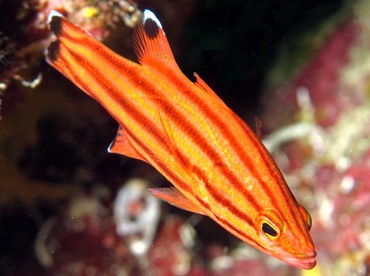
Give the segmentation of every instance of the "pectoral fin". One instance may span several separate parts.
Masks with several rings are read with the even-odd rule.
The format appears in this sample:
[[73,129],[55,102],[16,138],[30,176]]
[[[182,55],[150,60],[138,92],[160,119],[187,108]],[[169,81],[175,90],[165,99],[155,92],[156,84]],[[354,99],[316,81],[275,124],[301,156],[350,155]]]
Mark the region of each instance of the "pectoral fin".
[[179,190],[174,187],[170,187],[172,188],[155,188],[149,189],[149,192],[153,195],[177,207],[185,210],[188,211],[200,214],[205,215],[203,211],[196,205],[182,194]]

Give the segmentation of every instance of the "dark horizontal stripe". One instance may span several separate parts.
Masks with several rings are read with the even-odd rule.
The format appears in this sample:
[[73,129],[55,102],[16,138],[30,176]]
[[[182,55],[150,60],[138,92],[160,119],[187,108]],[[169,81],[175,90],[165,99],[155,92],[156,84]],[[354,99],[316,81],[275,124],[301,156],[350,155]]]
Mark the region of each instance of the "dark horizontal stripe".
[[[95,53],[101,57],[99,58],[107,58],[109,55],[105,51],[101,51],[101,48],[96,46],[95,43],[89,43],[87,46]],[[210,159],[213,160],[220,160],[223,158],[219,156],[216,157],[217,152],[209,150],[208,150],[207,154],[208,154]],[[234,173],[230,172],[228,174],[228,178],[234,178],[230,180],[235,186],[239,186],[238,184],[239,182],[233,174]],[[141,88],[145,88],[143,90],[150,91],[151,84],[145,84],[141,81]],[[242,187],[238,187],[239,191],[244,194],[245,194],[246,190],[244,186],[244,184]],[[246,163],[249,165],[248,169],[253,172],[256,171],[255,168],[251,167],[251,162]],[[208,142],[202,139],[202,141],[196,142],[194,143],[199,144],[203,144],[204,146]],[[174,110],[173,108],[170,112],[173,117],[174,115]],[[215,123],[215,125],[220,124],[222,124],[221,123],[220,119],[219,121]],[[184,117],[180,119],[180,122],[184,122]],[[255,205],[253,206],[258,206],[258,205],[255,201],[254,203],[250,202]],[[250,200],[254,197],[248,196],[248,199]],[[201,136],[201,132],[197,137],[199,139]],[[157,137],[156,140],[159,141],[161,137]],[[148,126],[145,121],[144,124],[140,124],[143,125]],[[114,91],[115,90],[111,90],[112,96]],[[127,103],[124,103],[126,107],[124,108],[127,108]],[[187,137],[193,138],[193,136],[189,136]],[[96,69],[92,68],[93,72]],[[187,92],[182,94],[187,95]],[[116,118],[117,121],[121,118]],[[213,118],[212,119],[216,119],[216,116]],[[111,51],[108,49],[107,47],[107,51]],[[172,72],[169,69],[168,72]],[[187,88],[183,87],[183,90]],[[131,112],[133,112],[133,109],[131,109]],[[224,130],[227,130],[226,126]],[[115,117],[114,113],[112,115]],[[174,83],[178,83],[180,82],[176,82]],[[91,71],[90,74],[92,75]],[[136,78],[139,79],[139,77]],[[144,120],[147,121],[149,120]]]
[[[195,91],[195,89],[190,89],[188,85],[183,81],[187,78],[183,75],[172,71],[170,67],[166,67],[166,64],[160,65],[158,64],[155,66],[159,73],[160,72],[164,79],[167,79],[167,82],[175,86],[177,91],[180,91],[183,97],[186,97],[188,101],[195,103],[200,107],[198,111],[204,113],[206,118],[213,123],[213,127],[218,130],[216,131],[220,134],[226,139],[228,140],[232,139],[233,142],[237,143],[237,146],[231,143],[230,145],[233,149],[233,150],[237,155],[239,159],[244,161],[245,165],[248,169],[253,174],[256,179],[260,179],[257,168],[253,164],[254,162],[250,159],[246,161],[246,157],[244,148],[248,147],[251,142],[251,147],[259,150],[259,146],[254,140],[249,130],[245,128],[243,129],[243,133],[248,141],[248,145],[243,144],[239,143],[240,137],[235,136],[235,133],[231,130],[227,120],[222,120],[221,117],[225,114],[221,111],[222,115],[216,111],[212,109],[208,103],[204,101],[204,95],[198,91]],[[187,80],[190,84],[195,85],[195,84],[190,82],[190,80]],[[202,130],[197,129],[201,133],[202,135]],[[227,118],[232,120],[234,118]],[[225,106],[227,108],[226,104]]]
[[257,167],[254,165],[254,161],[250,159],[246,160],[245,148],[249,148],[258,149],[259,153],[259,157],[263,159],[263,163],[269,171],[270,176],[276,179],[282,179],[282,177],[276,173],[276,165],[266,156],[261,142],[254,138],[251,131],[245,123],[235,114],[243,132],[247,139],[248,144],[243,144],[238,141],[245,141],[239,137],[236,137],[234,132],[229,127],[221,118],[218,112],[215,112],[209,104],[203,100],[202,95],[196,91],[194,92],[188,88],[179,75],[167,68],[157,66],[160,70],[163,76],[168,78],[168,81],[172,81],[176,85],[178,90],[183,92],[183,95],[188,97],[191,101],[195,101],[199,104],[201,104],[201,110],[211,118],[213,125],[219,129],[219,133],[223,134],[224,139],[229,139],[233,136],[235,144],[230,144],[239,159],[243,161],[244,166],[247,167],[255,179],[259,179],[261,182],[260,188],[263,189],[265,195],[270,197],[273,204],[277,204],[278,200],[273,193],[271,196],[270,188],[268,187],[268,183],[263,183],[262,178],[258,171]]
[[[206,209],[210,209],[208,203],[199,197],[195,190],[191,190],[189,185],[195,183],[186,183],[179,173],[174,171],[163,161],[169,156],[160,156],[151,148],[160,145],[168,146],[162,142],[168,140],[162,128],[155,125],[150,117],[151,113],[140,108],[140,104],[145,103],[143,98],[141,103],[136,103],[133,98],[117,92],[123,88],[118,85],[123,83],[121,69],[126,68],[126,79],[130,82],[127,86],[131,96],[136,92],[162,98],[163,110],[176,124],[177,130],[184,134],[184,139],[188,139],[188,144],[197,147],[199,156],[205,156],[212,165],[211,160],[220,160],[225,166],[220,170],[221,176],[228,180],[234,188],[244,197],[250,208],[261,209],[258,198],[264,194],[275,208],[284,209],[281,213],[287,227],[308,233],[303,222],[293,195],[285,184],[281,174],[274,162],[261,143],[243,121],[229,110],[225,113],[231,116],[225,119],[223,111],[214,110],[213,106],[203,99],[203,94],[189,86],[186,79],[179,73],[174,71],[165,64],[152,65],[162,78],[155,74],[142,76],[138,68],[134,63],[119,56],[83,33],[71,23],[67,23],[70,33],[65,30],[57,30],[64,35],[63,39],[72,41],[77,40],[77,44],[85,46],[74,48],[63,45],[52,43],[49,49],[51,63],[57,64],[59,52],[63,47],[68,50],[68,55],[59,66],[67,65],[72,61],[74,66],[66,68],[59,68],[59,70],[70,76],[81,88],[98,100],[125,129],[138,147],[149,156],[151,164],[167,177],[174,185],[193,195],[196,200]],[[243,164],[235,164],[241,168],[247,169],[258,182],[259,189],[248,190],[246,185],[224,161],[222,151],[211,146],[202,129],[194,125],[194,120],[188,120],[187,115],[179,110],[167,95],[169,88],[179,92],[186,102],[194,104],[210,123],[210,127],[223,139],[227,139],[229,148],[235,155],[234,163],[240,160]],[[247,223],[250,227],[254,227],[253,221],[245,210],[240,210],[226,195],[227,191],[223,191],[212,183],[206,183],[208,191],[213,200],[228,208],[230,215]],[[179,149],[178,156],[183,164],[175,164],[172,168],[179,166],[191,166],[191,172],[201,179],[208,180],[208,174],[201,166]],[[214,214],[221,223],[238,235],[266,250],[265,248],[228,221],[223,214]],[[141,129],[145,135],[141,135],[144,140],[131,133],[131,125]],[[78,51],[87,49],[96,55],[82,61],[80,57],[85,55]],[[75,67],[79,67],[90,75],[87,79],[81,79]],[[108,66],[101,75],[96,73],[99,69],[94,62]],[[95,89],[107,94],[108,102],[100,98]],[[238,131],[230,128],[228,120],[234,120]],[[257,154],[261,163],[255,162],[253,154]],[[153,104],[161,102],[154,99],[146,99]],[[161,155],[172,152],[168,150],[161,150]],[[269,181],[282,181],[271,186]],[[243,139],[239,138],[240,132],[244,135]],[[252,149],[255,153],[251,154],[248,149]],[[125,118],[121,118],[122,114],[126,114]],[[281,183],[282,187],[274,186]],[[291,230],[292,234],[299,232]],[[216,107],[219,102],[216,98]]]
[[[151,138],[151,143],[162,144],[164,140],[163,136],[158,134],[160,131],[155,128],[153,132],[153,124],[151,124],[151,119],[141,112],[131,104],[129,100],[118,97],[115,92],[118,88],[113,86],[113,82],[109,81],[106,75],[100,74],[93,74],[95,69],[93,65],[90,60],[86,60],[82,61],[80,58],[79,63],[83,64],[82,68],[85,69],[90,76],[91,80],[85,79],[81,79],[78,74],[75,76],[75,80],[82,90],[87,91],[91,91],[92,87],[91,86],[92,83],[96,83],[94,86],[95,93],[99,90],[104,91],[104,93],[110,97],[110,101],[118,103],[125,110],[128,117],[132,119],[122,120],[122,118],[117,118],[117,115],[111,112],[111,114],[118,122],[123,121],[127,124],[122,126],[126,132],[130,132],[130,124],[139,125],[142,130],[147,133],[146,137]],[[80,56],[75,56],[74,52],[69,52],[71,56],[75,59]],[[109,104],[109,102],[100,102],[104,106]],[[99,101],[99,95],[95,95],[95,99]],[[142,148],[146,148],[143,143],[141,145]],[[131,134],[130,137],[132,138],[135,136]],[[110,109],[106,107],[107,111]]]
[[[114,82],[109,79],[107,74],[96,74],[96,69],[93,63],[94,60],[81,59],[79,54],[69,49],[70,56],[79,61],[79,65],[90,75],[90,80],[85,77],[84,79],[80,78],[78,74],[74,75],[76,83],[85,91],[91,91],[91,84],[96,83],[94,87],[98,88],[109,96],[110,96],[110,101],[118,102],[126,112],[124,113],[130,114],[132,119],[131,120],[125,120],[127,127],[124,125],[123,127],[127,133],[130,128],[130,124],[140,125],[140,128],[144,130],[152,140],[151,143],[163,143],[163,136],[157,134],[158,132],[151,129],[153,125],[150,119],[130,104],[128,100],[117,96],[115,91],[117,91],[118,87],[113,87]],[[166,169],[167,165],[163,163],[160,167],[157,160],[154,165],[160,171],[169,178],[170,178],[175,185],[180,185],[181,189],[189,191],[189,183],[183,184],[181,185],[179,179],[169,170]],[[107,106],[110,102],[101,102],[98,95],[95,95],[95,99],[98,100],[108,110]],[[109,113],[119,122],[121,122],[123,118],[118,118],[116,114],[112,112]],[[146,146],[138,141],[136,141],[146,152],[150,152]],[[144,89],[150,89],[149,84],[143,83],[140,86]],[[68,59],[63,63],[68,64]],[[88,48],[92,51],[96,50]],[[151,156],[155,156],[152,152]],[[132,139],[135,136],[131,135]]]
[[[215,163],[219,163],[224,164],[223,156],[212,147],[205,138],[198,133],[198,135],[189,135],[189,132],[186,127],[191,125],[187,118],[177,111],[176,109],[169,105],[161,107],[161,110],[165,110],[167,112],[167,116],[170,116],[179,123],[177,126],[180,131],[181,129],[185,136],[192,140],[193,143],[198,145],[199,149],[206,153],[209,160],[213,160]],[[244,185],[237,185],[237,183],[240,183],[240,179],[237,178],[234,173],[226,164],[223,168],[224,177],[242,194],[246,195],[248,192]],[[209,176],[198,166],[202,166],[205,164],[194,164],[187,158],[187,154],[182,153],[182,158],[185,165],[192,164],[194,167],[192,172],[197,172],[199,178],[206,180]],[[255,201],[253,196],[248,195],[247,197],[250,201],[256,208],[260,208],[260,205]],[[194,129],[192,126],[190,129]]]
[[[253,236],[249,236],[248,233],[246,233],[240,230],[241,229],[236,227],[227,220],[218,218],[220,222],[220,223],[224,225],[230,229],[242,240],[251,244],[256,245],[261,249],[266,250],[264,251],[269,251],[267,248],[260,243],[259,243],[257,239],[253,238]],[[254,228],[253,224],[248,224],[250,225]]]
[[[253,176],[261,181],[259,187],[270,200],[272,206],[279,206],[282,202],[282,196],[286,205],[290,212],[286,214],[295,214],[292,209],[289,203],[292,203],[292,198],[294,198],[288,187],[284,186],[285,182],[273,160],[268,156],[267,156],[264,148],[260,141],[259,141],[253,137],[245,123],[238,117],[243,130],[248,139],[249,146],[259,150],[259,156],[263,161],[263,163],[267,169],[271,179],[275,180],[276,185],[281,185],[278,191],[270,189],[269,184],[263,181],[261,175],[257,173],[257,169],[253,165],[253,161],[249,160],[243,163],[252,173]],[[218,113],[213,110],[208,104],[203,101],[199,94],[195,93],[191,93],[191,90],[183,84],[183,81],[176,73],[169,70],[165,70],[161,67],[163,76],[167,78],[169,82],[176,84],[178,90],[182,91],[183,95],[188,96],[189,100],[192,101],[196,100],[198,104],[202,103],[201,110],[205,110],[205,113],[208,114],[215,126],[219,126],[222,130],[218,132],[222,133],[225,139],[230,139],[233,133],[223,122],[218,116]],[[246,200],[250,202],[256,209],[260,208],[255,199],[256,195],[246,194],[246,190],[244,185],[241,187],[238,185],[239,181],[233,181],[234,186],[246,196]],[[242,146],[237,148],[235,144],[233,150],[237,153],[240,160],[245,160],[245,155],[243,156],[239,153],[243,152]],[[294,215],[292,217],[296,224],[301,226],[302,224],[297,221],[301,219]],[[228,174],[228,179],[235,176],[232,174]],[[198,142],[201,143],[206,144],[205,140]],[[202,134],[197,134],[197,140]],[[283,181],[280,183],[277,181]]]
[[[113,88],[114,82],[107,77],[110,75],[104,74],[96,74],[96,69],[93,63],[94,59],[87,59],[81,60],[78,52],[76,55],[74,51],[69,51],[70,55],[76,60],[79,60],[82,67],[93,77],[97,87],[106,92],[111,99],[111,101],[118,101],[123,108],[134,118],[136,124],[140,124],[143,129],[147,128],[150,124],[150,119],[146,117],[136,109],[129,104],[127,99],[118,98],[115,91],[117,91],[118,87]],[[236,216],[241,220],[246,220],[245,213],[233,207],[233,203],[228,200],[219,193],[214,191],[209,185],[208,189],[215,201],[222,202],[226,205],[230,212]],[[238,189],[256,209],[261,207],[252,196],[246,194],[246,190],[244,186],[237,185],[239,181],[230,170],[225,173],[226,169],[224,171],[225,178],[229,179],[234,186],[238,188]],[[178,122],[180,122],[178,126],[185,125],[191,126],[191,123],[182,114],[177,112],[174,108],[168,104],[161,109],[164,110],[168,110],[168,115]],[[194,140],[194,135],[189,135],[188,131],[184,131],[193,142],[194,144],[201,145],[206,145],[209,143],[200,135],[202,134],[197,135],[197,141]],[[222,157],[214,150],[208,147],[207,155],[210,160],[218,160],[222,161]],[[154,131],[150,131],[150,135],[153,136],[156,143],[162,142],[163,138]],[[170,171],[158,167],[158,161],[156,168],[159,169],[168,177],[173,179],[172,181],[176,179]],[[148,92],[150,91],[152,86],[148,83],[141,81],[141,88]],[[76,81],[82,85],[84,90],[91,91],[91,88],[81,79],[76,79]],[[97,50],[91,44],[87,44],[83,48],[89,47],[90,50],[95,53]],[[100,50],[96,57],[102,58],[107,56]],[[116,120],[120,121],[122,119],[116,117],[116,114],[112,113],[111,114]],[[200,175],[201,178],[206,179],[208,175]],[[186,185],[182,185],[181,189],[186,189]],[[190,164],[189,159],[184,164]],[[100,102],[103,106],[108,103]],[[175,185],[179,185],[179,183],[174,183]],[[142,144],[141,148],[145,148]],[[199,169],[198,173],[202,171]],[[195,129],[192,126],[191,129]],[[185,183],[188,185],[191,183]]]
[[[190,128],[194,129],[198,132],[192,135],[188,135],[196,144],[203,145],[203,152],[207,152],[210,160],[221,160],[224,158],[213,150],[212,147],[204,137],[203,130],[195,127]],[[213,122],[213,126],[217,131],[220,136],[222,134],[223,139],[228,139],[227,135],[231,133],[226,125],[224,125],[224,129],[220,132],[220,128],[216,126],[219,124],[223,125],[223,122],[217,118],[217,114],[215,113],[210,117]],[[240,182],[230,170],[228,173],[228,178],[232,181],[230,181],[240,192],[245,194],[247,190],[245,185],[238,185]],[[180,117],[173,108],[168,107],[170,106],[165,106],[169,114],[174,116],[179,124],[186,124],[190,125],[186,117],[182,116]],[[257,168],[253,165],[254,161],[250,159],[243,162],[244,166],[248,169],[255,178],[259,179],[260,175],[256,174]],[[178,85],[177,88],[183,95],[187,95],[191,94],[187,87]],[[233,150],[237,153],[245,150],[234,147]],[[240,154],[239,159],[244,160],[246,159],[246,155],[242,156]],[[174,83],[180,83],[183,81],[181,80],[174,81]],[[264,189],[267,196],[270,192],[266,189]],[[170,77],[168,81],[175,79]],[[249,136],[248,136],[248,140],[253,139]],[[253,196],[248,196],[249,199],[253,198]],[[246,135],[251,135],[246,131]],[[202,108],[206,107],[205,103]],[[189,100],[193,100],[191,97]],[[205,147],[206,144],[209,147]],[[176,74],[172,73],[173,76]],[[196,99],[199,101],[201,99]],[[185,132],[185,130],[184,133],[189,134]],[[259,206],[258,204],[255,205]]]
[[[167,178],[172,183],[176,183],[175,187],[176,186],[181,187],[179,188],[189,193],[193,194],[193,193],[189,184],[184,182],[184,180],[175,173],[172,170],[168,169],[168,164],[164,164],[160,159],[156,158],[151,158],[152,162],[150,163]],[[132,138],[135,142],[137,144],[151,157],[155,157],[156,155],[150,148],[150,146],[137,139],[130,131],[127,131],[128,133]]]

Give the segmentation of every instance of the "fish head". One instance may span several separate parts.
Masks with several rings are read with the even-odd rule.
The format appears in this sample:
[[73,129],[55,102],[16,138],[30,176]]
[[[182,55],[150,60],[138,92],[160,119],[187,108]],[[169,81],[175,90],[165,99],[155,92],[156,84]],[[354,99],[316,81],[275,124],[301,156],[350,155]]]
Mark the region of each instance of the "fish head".
[[313,242],[309,233],[312,223],[311,217],[304,207],[297,204],[296,208],[290,209],[297,213],[292,216],[282,216],[278,210],[273,208],[267,208],[258,213],[254,222],[254,226],[256,233],[256,247],[264,252],[277,258],[291,265],[304,269],[312,269],[316,264],[316,252]]

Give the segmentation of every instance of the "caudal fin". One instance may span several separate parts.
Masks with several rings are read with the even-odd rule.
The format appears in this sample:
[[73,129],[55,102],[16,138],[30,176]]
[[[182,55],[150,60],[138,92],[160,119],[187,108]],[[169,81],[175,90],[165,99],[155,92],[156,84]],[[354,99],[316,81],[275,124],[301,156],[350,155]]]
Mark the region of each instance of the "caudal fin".
[[77,86],[100,103],[117,119],[115,116],[117,105],[115,98],[120,97],[124,100],[124,96],[120,93],[131,91],[132,76],[136,74],[140,65],[125,58],[120,56],[95,39],[90,34],[83,30],[56,11],[51,11],[48,17],[48,22],[52,35],[52,41],[45,51],[46,61],[63,74]]

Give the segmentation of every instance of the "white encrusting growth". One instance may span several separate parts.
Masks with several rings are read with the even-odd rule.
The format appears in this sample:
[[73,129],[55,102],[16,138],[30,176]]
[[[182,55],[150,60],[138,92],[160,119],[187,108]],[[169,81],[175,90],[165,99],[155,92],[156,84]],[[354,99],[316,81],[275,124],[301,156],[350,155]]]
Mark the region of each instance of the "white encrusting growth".
[[[147,253],[151,246],[155,235],[160,216],[160,207],[159,200],[151,195],[147,190],[149,185],[145,180],[135,178],[126,182],[118,192],[114,204],[114,217],[116,225],[116,231],[119,236],[131,236],[129,248],[132,254],[136,256],[143,256]],[[138,238],[134,238],[137,234]]]

